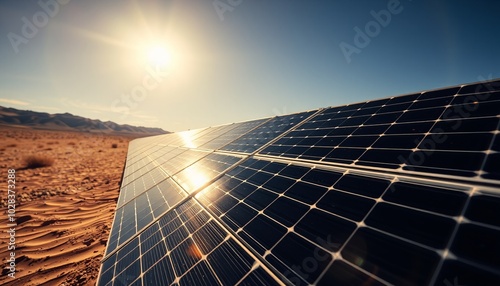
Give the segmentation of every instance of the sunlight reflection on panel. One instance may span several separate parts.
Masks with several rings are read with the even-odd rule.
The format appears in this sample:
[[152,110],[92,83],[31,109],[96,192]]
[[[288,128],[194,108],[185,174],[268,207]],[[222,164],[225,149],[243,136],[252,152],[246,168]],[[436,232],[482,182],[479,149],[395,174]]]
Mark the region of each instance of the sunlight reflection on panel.
[[188,249],[188,255],[196,259],[201,259],[203,255],[202,254],[200,250],[197,245],[193,243],[193,244],[190,245]]
[[205,173],[203,169],[196,165],[193,165],[184,170],[179,176],[175,176],[179,183],[183,188],[189,192],[193,191],[204,185],[205,183],[209,181],[210,177]]
[[181,136],[183,144],[183,146],[190,148],[194,148],[198,147],[194,144],[193,140],[194,138],[194,133],[189,131],[187,132],[182,132],[178,134]]

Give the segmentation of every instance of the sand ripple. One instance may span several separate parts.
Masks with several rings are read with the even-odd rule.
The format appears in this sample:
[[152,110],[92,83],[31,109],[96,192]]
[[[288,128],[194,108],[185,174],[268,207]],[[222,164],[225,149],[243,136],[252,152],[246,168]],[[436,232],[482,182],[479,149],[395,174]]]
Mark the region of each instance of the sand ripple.
[[[7,135],[6,140],[0,141],[0,172],[2,186],[6,186],[7,168],[16,168],[16,186],[18,202],[16,209],[17,222],[16,233],[16,270],[16,279],[9,278],[4,270],[0,280],[0,285],[95,285],[100,264],[108,237],[118,194],[121,175],[126,154],[129,137],[54,131],[39,131],[27,129],[14,129],[1,127],[0,132]],[[41,154],[49,156],[54,159],[54,164],[49,167],[34,169],[23,169],[22,157],[29,154]],[[6,246],[7,240],[4,235],[0,240],[0,256],[4,267],[9,253]],[[6,197],[0,197],[3,213],[6,209]],[[3,234],[8,229],[6,224],[0,224],[0,230]],[[110,148],[113,143],[118,144],[118,148]]]

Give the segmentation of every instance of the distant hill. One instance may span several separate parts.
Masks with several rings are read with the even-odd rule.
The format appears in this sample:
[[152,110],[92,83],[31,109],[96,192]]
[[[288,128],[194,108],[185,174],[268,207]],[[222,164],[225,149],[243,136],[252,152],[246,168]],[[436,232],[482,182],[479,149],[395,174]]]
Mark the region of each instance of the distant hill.
[[69,131],[94,132],[99,132],[121,134],[138,134],[149,135],[164,134],[171,133],[160,128],[140,127],[128,125],[126,124],[122,125],[109,121],[104,122],[96,119],[90,119],[68,113],[58,114],[53,114],[15,109],[0,106],[0,125],[21,126],[37,129]]

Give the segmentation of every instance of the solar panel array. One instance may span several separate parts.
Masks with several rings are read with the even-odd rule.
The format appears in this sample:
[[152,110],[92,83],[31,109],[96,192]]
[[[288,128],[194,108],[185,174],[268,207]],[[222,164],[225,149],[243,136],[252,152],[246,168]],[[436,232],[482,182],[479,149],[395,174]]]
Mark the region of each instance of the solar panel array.
[[440,285],[500,285],[500,80],[484,82],[293,114],[133,140],[130,144],[115,216],[100,272],[98,285]]

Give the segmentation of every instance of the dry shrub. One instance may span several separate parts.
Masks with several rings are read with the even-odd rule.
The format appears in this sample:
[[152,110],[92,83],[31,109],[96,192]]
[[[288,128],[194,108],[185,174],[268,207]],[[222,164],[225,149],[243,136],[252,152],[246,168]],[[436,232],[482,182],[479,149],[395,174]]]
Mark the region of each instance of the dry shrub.
[[69,142],[68,145],[76,145],[76,143],[74,142]]
[[43,155],[31,155],[24,158],[25,168],[30,169],[45,167],[51,166],[54,162],[53,158]]
[[10,148],[11,148],[19,146],[16,144],[10,144],[5,147]]
[[118,146],[118,144],[114,143],[113,143],[111,147],[113,148],[117,148]]

